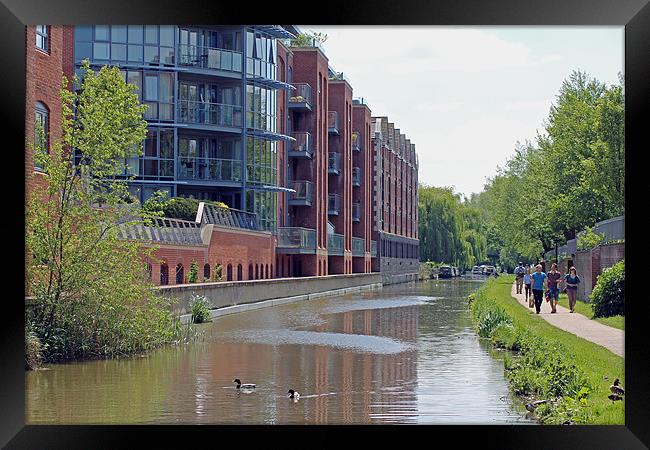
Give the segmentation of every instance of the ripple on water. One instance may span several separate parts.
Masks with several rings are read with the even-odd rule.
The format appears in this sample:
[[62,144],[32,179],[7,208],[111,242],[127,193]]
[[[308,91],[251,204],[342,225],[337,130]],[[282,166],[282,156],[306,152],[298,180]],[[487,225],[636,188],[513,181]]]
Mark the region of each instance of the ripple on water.
[[341,300],[341,303],[326,307],[322,309],[323,314],[337,314],[351,311],[366,310],[372,310],[422,305],[432,303],[442,298],[440,297],[418,296],[404,296],[397,298],[386,298],[367,300],[358,300],[350,302],[349,299]]
[[326,346],[362,352],[381,354],[394,354],[414,349],[413,345],[389,337],[366,335],[323,332],[296,330],[276,330],[255,329],[238,332],[230,332],[214,337],[237,342],[276,345],[284,345],[288,344]]

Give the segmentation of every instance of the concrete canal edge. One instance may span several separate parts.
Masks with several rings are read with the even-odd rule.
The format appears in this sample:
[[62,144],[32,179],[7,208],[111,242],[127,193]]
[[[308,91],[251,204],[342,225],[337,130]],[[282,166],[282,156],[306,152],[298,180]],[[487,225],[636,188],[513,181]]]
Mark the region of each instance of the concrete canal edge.
[[[364,285],[338,289],[295,296],[273,299],[222,307],[210,311],[211,318],[217,318],[222,316],[264,308],[282,305],[302,301],[314,300],[321,298],[345,295],[358,292],[381,289],[384,286],[380,283],[373,283],[375,284]],[[191,318],[191,314],[184,314],[180,316],[181,324],[186,324],[190,322]]]
[[210,303],[213,317],[283,304],[331,296],[343,295],[364,290],[380,289],[384,286],[381,274],[377,273],[369,274],[353,274],[277,279],[205,283],[155,287],[162,295],[175,301],[173,310],[184,322],[189,320],[190,303],[193,294],[205,296]]

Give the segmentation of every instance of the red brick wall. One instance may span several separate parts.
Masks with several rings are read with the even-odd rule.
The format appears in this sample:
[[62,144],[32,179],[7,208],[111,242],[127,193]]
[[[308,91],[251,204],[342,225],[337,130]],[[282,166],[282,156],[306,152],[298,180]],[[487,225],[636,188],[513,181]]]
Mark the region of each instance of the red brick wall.
[[373,184],[373,165],[371,141],[371,110],[365,105],[353,105],[352,129],[359,134],[359,140],[362,152],[353,152],[353,166],[361,167],[361,187],[353,187],[352,192],[353,203],[359,201],[361,205],[361,219],[359,223],[353,222],[352,231],[353,237],[361,237],[365,239],[365,254],[363,258],[357,257],[353,258],[353,273],[371,272],[371,259],[370,254],[371,246],[373,214],[372,206]]

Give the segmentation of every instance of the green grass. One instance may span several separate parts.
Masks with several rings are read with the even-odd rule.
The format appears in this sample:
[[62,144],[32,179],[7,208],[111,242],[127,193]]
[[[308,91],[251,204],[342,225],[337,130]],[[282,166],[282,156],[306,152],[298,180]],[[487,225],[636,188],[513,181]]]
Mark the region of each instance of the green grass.
[[567,352],[571,353],[573,361],[578,368],[582,370],[588,379],[593,389],[586,400],[587,404],[585,410],[588,414],[587,423],[594,424],[624,424],[624,402],[613,402],[606,397],[610,394],[609,387],[615,378],[619,378],[624,386],[624,358],[620,357],[600,346],[553,326],[538,316],[530,313],[528,308],[523,307],[510,295],[514,276],[502,276],[497,279],[493,279],[485,283],[484,288],[487,296],[494,299],[499,306],[513,319],[513,324],[522,328],[548,341],[561,343]]
[[[583,315],[590,319],[611,327],[623,330],[625,329],[624,322],[624,316],[615,316],[604,318],[593,318],[593,311],[590,303],[577,300],[575,307],[575,312]],[[560,294],[559,299],[559,304],[567,309],[569,308],[568,297],[566,294]]]

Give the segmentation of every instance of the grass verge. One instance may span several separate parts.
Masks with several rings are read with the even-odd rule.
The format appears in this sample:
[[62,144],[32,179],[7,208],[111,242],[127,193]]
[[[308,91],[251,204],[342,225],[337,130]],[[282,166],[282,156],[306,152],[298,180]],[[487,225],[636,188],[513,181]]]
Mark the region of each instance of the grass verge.
[[624,359],[604,348],[553,326],[536,315],[532,315],[510,295],[514,276],[502,276],[488,281],[474,294],[470,295],[470,305],[479,336],[490,338],[495,346],[513,351],[505,358],[506,375],[514,392],[526,400],[547,400],[545,404],[538,406],[534,413],[543,424],[624,424],[624,401],[613,402],[608,399],[609,387],[615,378],[624,379]]
[[[583,301],[576,301],[575,309],[576,313],[582,314],[588,318],[608,326],[623,330],[625,329],[624,322],[624,316],[619,315],[605,318],[593,318],[593,310],[591,304]],[[567,309],[569,308],[568,297],[566,294],[560,294],[559,299],[559,304]]]

